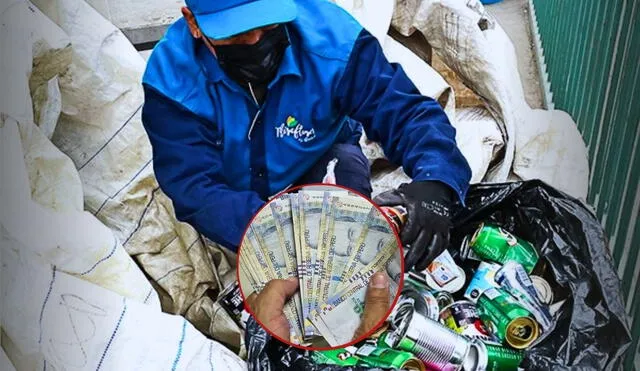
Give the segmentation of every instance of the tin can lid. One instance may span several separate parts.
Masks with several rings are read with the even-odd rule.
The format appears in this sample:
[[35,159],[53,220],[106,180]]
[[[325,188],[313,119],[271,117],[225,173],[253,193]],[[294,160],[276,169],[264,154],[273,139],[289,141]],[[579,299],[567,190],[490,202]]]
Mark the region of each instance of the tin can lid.
[[488,366],[488,353],[487,349],[485,345],[480,339],[474,339],[471,341],[471,345],[463,363],[463,370],[486,370]]
[[408,360],[400,366],[403,369],[411,371],[426,371],[426,366],[423,362],[416,358],[411,358]]
[[516,349],[525,349],[539,337],[540,333],[539,324],[533,319],[529,317],[518,317],[509,322],[505,331],[505,340],[510,346]]
[[535,275],[530,275],[529,279],[530,278],[541,302],[548,305],[552,303],[554,299],[553,291],[550,285],[546,280],[539,276]]

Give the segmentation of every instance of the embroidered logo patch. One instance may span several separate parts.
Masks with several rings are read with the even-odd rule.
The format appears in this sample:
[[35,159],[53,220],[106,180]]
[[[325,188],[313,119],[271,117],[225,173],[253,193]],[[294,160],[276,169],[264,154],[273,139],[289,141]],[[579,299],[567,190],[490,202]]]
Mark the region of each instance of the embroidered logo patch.
[[277,138],[282,138],[286,136],[291,137],[302,143],[305,143],[315,139],[315,131],[313,128],[309,129],[305,129],[303,125],[295,118],[292,116],[288,116],[285,121],[285,122],[275,128]]

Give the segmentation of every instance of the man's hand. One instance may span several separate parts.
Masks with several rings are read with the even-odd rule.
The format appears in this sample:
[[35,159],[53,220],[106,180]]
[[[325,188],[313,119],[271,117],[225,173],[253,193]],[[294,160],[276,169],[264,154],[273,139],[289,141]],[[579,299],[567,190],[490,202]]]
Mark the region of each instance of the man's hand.
[[287,301],[298,290],[298,278],[294,277],[285,280],[270,280],[259,294],[254,293],[247,297],[246,302],[257,321],[261,324],[273,334],[285,341],[289,341],[290,337],[290,327],[283,311],[284,306]]
[[372,276],[368,286],[365,298],[365,306],[363,315],[360,326],[356,331],[353,338],[354,340],[364,335],[368,332],[373,329],[375,325],[382,320],[389,310],[390,306],[389,298],[390,296],[388,279],[385,273],[379,272]]
[[424,270],[431,262],[435,258],[443,252],[448,245],[451,226],[450,208],[454,201],[453,192],[446,184],[436,181],[418,181],[407,184],[402,184],[398,189],[385,192],[377,196],[374,200],[379,206],[394,206],[403,205],[407,211],[407,221],[403,227],[400,236],[403,243],[407,248],[408,252],[405,258],[405,267],[407,271],[414,267],[418,270]]

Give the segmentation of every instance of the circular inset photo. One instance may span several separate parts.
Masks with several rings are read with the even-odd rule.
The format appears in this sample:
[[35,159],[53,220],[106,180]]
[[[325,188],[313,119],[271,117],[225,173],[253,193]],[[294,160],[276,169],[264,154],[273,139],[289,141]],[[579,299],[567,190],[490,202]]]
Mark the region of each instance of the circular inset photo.
[[402,289],[404,264],[401,244],[389,212],[384,212],[367,198],[344,187],[323,184],[298,187],[273,198],[255,215],[244,234],[238,254],[238,271],[240,288],[247,310],[266,331],[281,341],[293,346],[315,350],[323,350],[344,347],[367,338],[385,322]]

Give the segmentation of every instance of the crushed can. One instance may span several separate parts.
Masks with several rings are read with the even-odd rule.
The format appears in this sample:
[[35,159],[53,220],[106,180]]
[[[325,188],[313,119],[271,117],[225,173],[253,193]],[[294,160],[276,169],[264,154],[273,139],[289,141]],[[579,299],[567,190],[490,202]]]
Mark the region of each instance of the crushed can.
[[454,298],[451,294],[447,292],[442,291],[436,293],[435,296],[436,299],[440,310],[444,309],[446,307],[454,302]]
[[470,245],[471,236],[468,235],[464,237],[459,250],[459,257],[463,262],[470,261],[481,262],[482,258],[476,254]]
[[399,369],[414,371],[426,371],[426,367],[423,362],[418,359],[411,353],[406,351],[398,350],[386,347],[381,347],[374,344],[366,343],[359,348],[358,348],[355,354],[358,360],[357,365],[372,367]]
[[401,300],[405,298],[409,298],[413,299],[414,307],[418,312],[426,317],[436,320],[439,318],[440,311],[437,300],[433,293],[423,286],[415,283],[412,281],[407,280],[400,295]]
[[464,294],[464,297],[475,303],[483,292],[490,288],[499,286],[495,281],[495,274],[501,267],[500,265],[495,263],[481,262],[476,271]]
[[220,305],[240,327],[244,329],[246,322],[248,319],[248,314],[244,309],[244,302],[241,293],[239,283],[234,281],[221,292],[217,300]]
[[483,361],[475,371],[512,371],[518,369],[524,357],[524,352],[517,350],[503,347],[499,345],[485,343],[480,340],[476,339],[471,342],[478,352],[478,358]]
[[311,352],[311,358],[315,364],[320,364],[335,365],[343,367],[347,367],[356,366],[359,360],[353,355],[352,351],[356,351],[353,349],[348,350],[346,349],[333,349],[331,350],[319,351],[315,351]]
[[440,322],[453,331],[457,333],[472,339],[478,339],[487,342],[496,342],[496,340],[486,328],[479,316],[474,303],[466,300],[463,300],[452,303],[440,311]]
[[535,288],[539,298],[543,304],[548,305],[552,305],[554,298],[554,294],[552,289],[549,283],[543,278],[539,276],[535,275],[531,275],[530,278]]
[[514,261],[522,264],[528,273],[532,272],[539,258],[538,253],[531,243],[517,237],[500,227],[483,223],[478,228],[470,240],[469,245],[480,258],[503,264],[509,261]]
[[391,207],[387,206],[382,206],[380,208],[384,214],[388,217],[396,233],[399,234],[403,227],[406,222],[407,216],[407,210],[402,206],[395,206]]
[[511,261],[506,263],[503,267],[499,269],[495,276],[496,281],[500,287],[513,296],[521,304],[532,313],[536,320],[540,325],[543,331],[549,330],[552,325],[552,317],[546,305],[541,302],[533,283],[522,266],[518,263]]
[[430,370],[445,370],[450,371],[463,370],[476,370],[482,359],[478,358],[478,352],[472,349],[470,340],[461,335],[455,333],[440,323],[425,317],[414,311],[413,306],[405,305],[397,311],[392,320],[392,327],[394,331],[386,334],[383,340],[393,348],[403,350],[412,353],[425,364],[426,368]]
[[507,293],[500,289],[492,288],[483,293],[478,300],[477,305],[478,312],[483,322],[496,336],[501,341],[505,342],[510,346],[516,349],[524,349],[530,346],[540,335],[539,323],[533,318],[532,314]]

